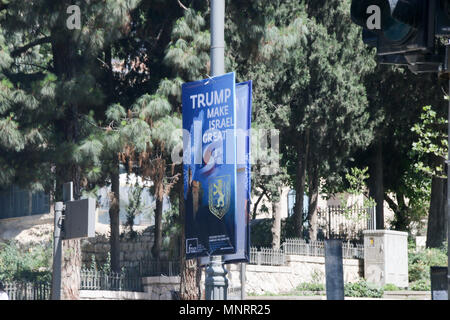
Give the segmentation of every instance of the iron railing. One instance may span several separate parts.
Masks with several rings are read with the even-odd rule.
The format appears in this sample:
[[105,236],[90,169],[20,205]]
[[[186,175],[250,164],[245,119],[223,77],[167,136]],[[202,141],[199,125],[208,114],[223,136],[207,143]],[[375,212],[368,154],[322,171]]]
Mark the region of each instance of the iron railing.
[[278,250],[269,248],[261,248],[258,252],[257,248],[252,247],[250,250],[250,264],[263,265],[277,266],[281,266],[286,264],[286,255],[282,250]]
[[51,284],[47,282],[21,282],[18,281],[14,282],[5,282],[4,284],[5,290],[10,300],[49,300],[51,297]]
[[376,222],[375,207],[365,207],[355,206],[351,207],[333,206],[329,206],[324,208],[318,208],[318,215],[317,220],[319,228],[321,231],[322,235],[318,234],[319,238],[328,239],[334,238],[348,240],[360,239],[363,230],[374,230],[376,227]]
[[166,276],[170,277],[175,276],[179,276],[181,273],[180,261],[160,260],[156,261],[151,259],[143,259],[130,265],[125,268],[128,270],[133,270],[133,272],[138,273],[142,277]]
[[[325,256],[324,241],[312,241],[308,243],[304,239],[294,238],[289,238],[282,244],[282,248],[285,253],[291,255],[318,256]],[[364,244],[354,244],[347,242],[343,242],[342,247],[342,252],[343,258],[352,259],[364,259]]]
[[[259,250],[253,246],[250,250],[250,264],[262,265],[281,266],[286,264],[286,255],[294,255],[323,257],[325,257],[324,241],[315,241],[307,242],[303,239],[292,238],[285,240],[280,249],[276,250],[268,248],[262,248]],[[364,244],[353,244],[345,241],[342,246],[342,252],[343,258],[350,259],[364,259]]]
[[108,272],[93,270],[81,270],[80,290],[95,290],[118,291],[127,291],[142,292],[143,288],[140,274],[134,274],[131,272],[124,272],[118,273],[112,272]]
[[98,290],[121,291],[132,291],[143,292],[142,279],[144,277],[167,276],[167,277],[178,276],[181,274],[180,261],[166,261],[162,260],[158,261],[147,259],[142,260],[131,264],[124,268],[122,272],[118,273],[101,271],[89,269],[83,269],[81,272],[81,279],[80,290]]

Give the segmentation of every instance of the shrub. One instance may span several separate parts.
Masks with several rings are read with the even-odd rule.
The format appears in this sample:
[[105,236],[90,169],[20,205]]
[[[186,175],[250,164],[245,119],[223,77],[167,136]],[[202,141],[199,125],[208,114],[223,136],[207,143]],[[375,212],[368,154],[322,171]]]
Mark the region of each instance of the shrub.
[[273,219],[262,219],[257,221],[256,220],[252,221],[250,232],[250,236],[251,246],[259,248],[264,247],[272,247],[272,235],[271,231]]
[[363,297],[380,298],[382,297],[384,292],[382,288],[378,288],[376,285],[369,283],[364,280],[361,280],[355,283],[346,283],[344,286],[344,292],[345,296],[350,297]]
[[383,286],[383,291],[397,291],[401,290],[400,288],[393,284],[389,283],[388,283]]
[[[272,231],[273,219],[259,219],[251,221],[250,236],[251,246],[259,248],[264,247],[272,247]],[[291,216],[281,220],[281,243],[285,242],[286,238],[296,238],[295,225],[293,221],[294,217]],[[308,230],[304,230],[303,235],[303,239],[309,239],[309,235]]]
[[408,253],[408,263],[410,290],[423,290],[425,291],[430,290],[431,285],[430,282],[430,266],[447,266],[448,260],[447,253],[447,249],[446,245],[439,249],[434,248],[430,248],[419,251],[415,251],[414,249],[410,249]]
[[325,291],[325,285],[322,283],[313,282],[311,283],[302,283],[298,286],[296,287],[296,291],[301,291],[299,292],[308,291],[318,292],[321,291]]
[[0,280],[9,281],[50,281],[51,277],[52,251],[52,247],[51,242],[29,246],[20,245],[18,242],[12,241],[0,244]]
[[430,280],[425,279],[421,279],[419,280],[414,282],[410,284],[409,289],[415,291],[430,291],[431,289],[431,287]]

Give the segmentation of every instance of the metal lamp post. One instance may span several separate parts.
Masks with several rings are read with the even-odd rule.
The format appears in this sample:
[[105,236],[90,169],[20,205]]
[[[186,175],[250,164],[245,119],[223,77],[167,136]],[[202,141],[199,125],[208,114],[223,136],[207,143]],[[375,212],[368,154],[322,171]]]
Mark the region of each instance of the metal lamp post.
[[[224,28],[225,20],[225,0],[211,0],[211,18],[210,22],[211,26],[211,50],[210,54],[211,62],[211,76],[217,76],[225,73],[224,53],[225,51]],[[206,300],[227,300],[228,281],[226,277],[227,271],[224,266],[221,256],[211,256],[210,263],[206,269],[205,290],[205,294]]]

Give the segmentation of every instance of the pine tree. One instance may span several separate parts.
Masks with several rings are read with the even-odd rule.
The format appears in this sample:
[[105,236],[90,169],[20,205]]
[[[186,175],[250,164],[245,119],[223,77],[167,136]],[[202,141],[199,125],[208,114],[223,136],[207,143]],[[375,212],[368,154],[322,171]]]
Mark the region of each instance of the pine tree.
[[[80,197],[89,177],[96,174],[95,164],[98,160],[98,146],[92,136],[92,126],[89,121],[95,117],[95,109],[102,107],[104,95],[96,79],[102,67],[99,58],[108,44],[126,31],[128,13],[135,5],[135,1],[92,1],[88,3],[81,1],[42,1],[10,2],[4,5],[0,23],[13,60],[8,72],[7,78],[13,89],[25,92],[34,105],[33,112],[29,112],[20,122],[20,129],[33,122],[36,127],[35,140],[32,145],[34,153],[27,154],[23,162],[34,161],[34,166],[39,166],[40,170],[32,171],[24,170],[16,172],[16,179],[25,179],[32,173],[35,181],[54,194],[53,199],[61,200],[61,187],[64,182],[73,181],[75,200]],[[64,245],[62,295],[63,299],[78,299],[79,271],[81,265],[80,240],[65,240]],[[81,12],[81,30],[69,29],[65,23],[68,18],[67,9],[70,5],[78,5]],[[51,188],[56,179],[56,189]]]
[[441,116],[446,117],[446,106],[439,83],[434,75],[414,75],[407,69],[379,66],[374,73],[365,79],[370,102],[369,106],[372,118],[379,118],[378,124],[375,128],[375,133],[377,144],[373,144],[366,150],[358,152],[355,156],[356,163],[361,166],[369,166],[371,176],[369,186],[372,196],[378,195],[377,211],[382,211],[377,214],[377,221],[383,219],[383,205],[385,200],[396,215],[392,223],[392,228],[403,231],[409,231],[413,223],[419,222],[426,214],[426,208],[429,204],[429,243],[437,247],[442,246],[443,222],[445,211],[444,200],[446,196],[444,181],[440,175],[432,174],[428,175],[423,171],[417,170],[416,166],[422,167],[439,165],[444,167],[444,159],[439,157],[424,157],[422,153],[410,149],[418,138],[416,133],[410,130],[420,124],[424,105],[432,105]]
[[[163,231],[163,212],[162,207],[164,196],[170,194],[174,186],[183,187],[180,183],[181,167],[170,163],[172,150],[181,143],[181,82],[196,80],[204,77],[207,73],[209,58],[209,33],[204,31],[205,21],[200,14],[193,9],[183,11],[183,15],[168,29],[171,30],[170,41],[166,45],[167,49],[164,56],[155,57],[162,65],[157,68],[162,72],[156,77],[143,77],[137,73],[130,72],[125,75],[121,89],[128,93],[122,100],[126,108],[119,104],[113,104],[106,112],[109,128],[106,133],[108,141],[117,146],[120,154],[120,161],[124,163],[129,172],[133,172],[152,183],[152,192],[155,196],[156,203],[155,214],[155,239],[152,251],[153,256],[156,260],[160,259]],[[148,71],[157,66],[154,60],[147,59],[140,64]],[[148,90],[148,85],[143,79],[150,83],[150,93],[145,93],[136,97],[134,101],[129,98]],[[129,44],[119,44],[116,49],[120,57],[122,50]],[[187,298],[194,293],[182,290],[182,297]],[[172,196],[179,197],[176,191]],[[197,279],[199,272],[195,271]],[[133,88],[131,92],[130,83]]]
[[306,1],[298,2],[285,0],[263,9],[267,20],[263,24],[264,31],[252,60],[243,68],[252,79],[258,84],[254,94],[254,124],[280,129],[281,135],[280,142],[283,164],[287,169],[296,190],[297,198],[295,209],[295,220],[297,235],[302,237],[303,211],[303,195],[307,181],[310,195],[309,219],[313,228],[309,234],[313,240],[316,233],[315,220],[320,176],[333,183],[332,178],[345,165],[352,151],[369,143],[372,137],[372,129],[369,119],[365,89],[362,83],[363,77],[376,65],[368,52],[362,55],[363,46],[358,29],[352,26],[348,12],[350,1]]

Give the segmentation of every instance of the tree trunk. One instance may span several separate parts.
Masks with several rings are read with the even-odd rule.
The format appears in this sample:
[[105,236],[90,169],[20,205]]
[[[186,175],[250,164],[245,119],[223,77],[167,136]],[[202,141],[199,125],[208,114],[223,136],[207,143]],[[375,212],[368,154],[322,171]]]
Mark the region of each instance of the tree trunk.
[[[63,240],[63,250],[61,278],[61,300],[79,300],[80,273],[82,260],[81,259],[81,249],[80,240]],[[61,80],[67,82],[73,79],[78,63],[76,56],[76,48],[69,33],[64,35],[59,28],[51,31],[51,42],[55,75]],[[59,98],[57,102],[64,111],[64,118],[55,123],[55,127],[62,133],[63,141],[76,145],[79,143],[79,107],[76,103],[68,102],[63,98]],[[57,164],[57,188],[56,193],[60,195],[62,183],[73,181],[73,199],[78,200],[81,195],[81,169],[79,165],[75,163],[61,162]],[[60,21],[54,25],[60,25],[64,21]],[[57,199],[62,199],[59,195]],[[62,15],[59,19],[63,19]]]
[[426,248],[437,248],[441,247],[446,240],[447,233],[446,229],[447,225],[446,192],[446,180],[441,178],[433,177],[432,180],[431,193],[431,197],[428,220]]
[[181,228],[181,242],[180,246],[181,250],[181,265],[182,267],[180,287],[180,296],[181,300],[199,300],[199,290],[197,280],[197,260],[195,259],[185,260],[185,214],[184,191],[184,185],[183,178],[181,178],[181,183],[178,184],[179,190],[179,209]]
[[297,145],[297,155],[298,159],[296,171],[296,184],[295,189],[296,193],[294,211],[294,216],[295,232],[297,237],[303,238],[303,197],[305,189],[306,173],[307,162],[308,154],[309,138],[307,133],[306,137],[300,137],[299,141]]
[[383,172],[382,144],[381,142],[377,142],[374,151],[374,155],[372,163],[370,167],[371,171],[370,178],[369,176],[371,186],[370,187],[370,197],[374,199],[376,203],[376,229],[384,229],[384,195]]
[[408,232],[409,230],[410,225],[411,221],[409,213],[409,209],[406,204],[405,201],[404,195],[398,192],[397,191],[396,196],[399,210],[396,214],[397,216],[395,220],[396,220],[395,230]]
[[311,241],[317,241],[318,225],[318,205],[319,183],[319,179],[318,172],[317,168],[314,166],[308,170],[309,190],[308,216],[308,219],[310,224],[309,237]]
[[61,280],[61,300],[78,300],[79,298],[80,273],[81,267],[81,251],[80,240],[64,240],[63,243],[62,271]]
[[162,235],[162,219],[163,203],[163,199],[160,199],[158,195],[156,198],[155,219],[154,246],[153,244],[152,250],[152,254],[154,259],[159,260],[160,258],[161,249]]
[[113,272],[120,272],[120,210],[120,181],[119,168],[118,164],[116,165],[111,173],[111,192],[110,197],[111,203],[109,211],[110,223],[110,248],[111,264],[111,268]]
[[280,203],[281,197],[281,188],[278,188],[278,190],[279,196],[272,197],[272,212],[273,216],[272,235],[272,248],[274,249],[278,249],[280,248],[281,240],[281,202]]

